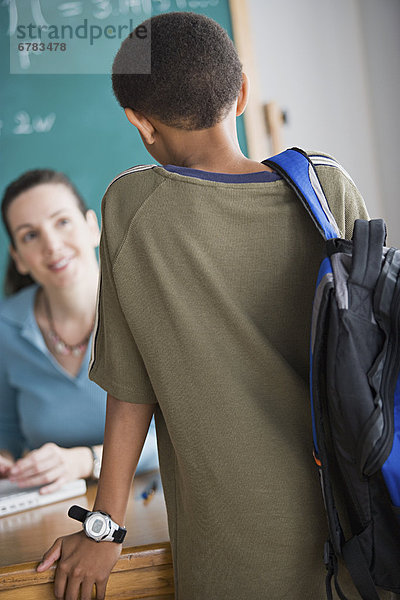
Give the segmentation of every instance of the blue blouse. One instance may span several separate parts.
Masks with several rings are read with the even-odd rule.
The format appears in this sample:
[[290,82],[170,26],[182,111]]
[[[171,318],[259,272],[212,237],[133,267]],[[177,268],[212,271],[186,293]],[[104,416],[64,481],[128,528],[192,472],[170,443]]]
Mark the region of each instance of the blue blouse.
[[[38,448],[47,442],[53,442],[62,447],[89,446],[103,444],[106,404],[106,392],[88,378],[88,366],[90,358],[90,342],[87,349],[81,368],[77,376],[71,375],[58,362],[48,349],[34,316],[34,299],[38,287],[34,285],[24,289],[0,303],[0,449],[7,449],[18,459],[24,451]],[[158,468],[158,461],[154,420],[152,420],[137,472]]]

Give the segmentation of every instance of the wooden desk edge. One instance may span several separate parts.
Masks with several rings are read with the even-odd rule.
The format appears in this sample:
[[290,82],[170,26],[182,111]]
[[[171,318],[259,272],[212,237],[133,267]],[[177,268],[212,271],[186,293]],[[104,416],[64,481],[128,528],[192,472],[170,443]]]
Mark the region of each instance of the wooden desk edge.
[[[112,572],[113,573],[158,566],[170,566],[172,570],[172,559],[170,542],[162,542],[164,543],[123,548],[121,555]],[[0,568],[0,586],[1,590],[26,587],[27,586],[40,585],[54,581],[55,569],[55,565],[43,573],[37,573],[36,568],[39,562],[28,562]]]

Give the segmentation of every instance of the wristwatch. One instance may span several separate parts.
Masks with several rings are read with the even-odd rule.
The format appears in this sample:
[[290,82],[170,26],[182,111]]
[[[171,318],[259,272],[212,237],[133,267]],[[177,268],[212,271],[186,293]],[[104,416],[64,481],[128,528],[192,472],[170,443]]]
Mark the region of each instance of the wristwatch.
[[68,511],[68,516],[83,523],[83,529],[88,537],[98,542],[105,541],[109,541],[118,543],[122,543],[128,530],[114,522],[109,514],[101,511],[90,511],[74,504]]

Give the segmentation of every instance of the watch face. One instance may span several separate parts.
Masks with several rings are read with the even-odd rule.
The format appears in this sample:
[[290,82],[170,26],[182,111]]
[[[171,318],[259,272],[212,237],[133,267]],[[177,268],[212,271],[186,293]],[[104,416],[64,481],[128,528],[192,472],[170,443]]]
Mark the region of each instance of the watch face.
[[107,516],[97,512],[93,512],[86,520],[84,525],[87,535],[92,538],[98,540],[102,538],[107,535],[110,531],[110,526],[109,519]]
[[93,533],[98,534],[100,534],[101,531],[104,526],[104,522],[102,520],[98,519],[96,519],[92,525],[92,529]]

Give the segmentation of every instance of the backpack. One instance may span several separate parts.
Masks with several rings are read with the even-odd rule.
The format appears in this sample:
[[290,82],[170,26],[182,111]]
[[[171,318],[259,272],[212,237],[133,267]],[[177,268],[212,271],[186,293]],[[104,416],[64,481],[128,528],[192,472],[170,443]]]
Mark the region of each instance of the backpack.
[[400,594],[400,250],[385,247],[386,229],[383,220],[355,220],[352,242],[342,239],[312,163],[329,164],[343,170],[332,158],[311,156],[294,147],[264,162],[280,173],[302,202],[325,240],[325,257],[320,265],[313,306],[310,348],[310,379],[314,456],[319,473],[329,528],[329,538],[324,547],[324,559],[327,570],[326,585],[327,598],[332,600],[332,576],[339,598],[347,600],[337,581],[337,557],[341,555],[362,600],[380,600],[375,586]]

